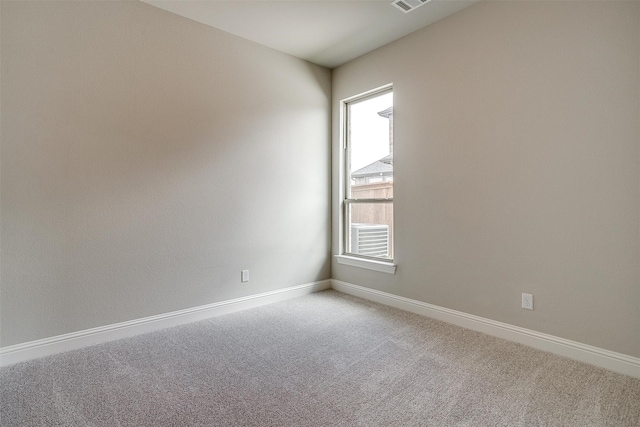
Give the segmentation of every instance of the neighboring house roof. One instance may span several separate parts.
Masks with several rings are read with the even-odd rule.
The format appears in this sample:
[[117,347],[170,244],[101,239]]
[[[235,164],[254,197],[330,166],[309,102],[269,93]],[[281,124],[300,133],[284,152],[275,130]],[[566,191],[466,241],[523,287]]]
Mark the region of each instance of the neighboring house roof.
[[384,175],[388,175],[393,173],[393,155],[391,154],[386,156],[352,173],[351,175],[353,178],[360,177],[375,176]]
[[393,106],[390,107],[382,111],[378,112],[378,115],[382,117],[389,118],[392,114],[393,116]]

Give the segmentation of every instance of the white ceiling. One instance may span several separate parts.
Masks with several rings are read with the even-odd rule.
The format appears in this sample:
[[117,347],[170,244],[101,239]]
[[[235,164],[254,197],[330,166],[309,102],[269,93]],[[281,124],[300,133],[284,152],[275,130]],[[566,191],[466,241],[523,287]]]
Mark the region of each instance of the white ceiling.
[[433,0],[412,12],[405,14],[392,5],[390,0],[140,0],[168,11],[329,68],[333,68],[415,31],[471,5],[480,0]]

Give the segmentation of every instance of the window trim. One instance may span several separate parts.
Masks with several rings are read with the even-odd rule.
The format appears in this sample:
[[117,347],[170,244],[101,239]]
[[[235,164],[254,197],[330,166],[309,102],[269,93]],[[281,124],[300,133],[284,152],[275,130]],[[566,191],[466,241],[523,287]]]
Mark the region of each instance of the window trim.
[[395,274],[397,266],[395,263],[382,261],[376,258],[369,258],[361,256],[343,255],[336,255],[335,258],[339,264],[362,268],[390,274]]
[[394,259],[389,259],[365,256],[348,252],[348,242],[349,238],[348,221],[348,206],[353,204],[366,203],[389,203],[393,204],[393,198],[365,199],[354,199],[346,197],[350,194],[349,178],[348,133],[350,126],[350,116],[348,112],[349,105],[382,95],[386,93],[393,93],[393,84],[391,83],[345,99],[340,102],[341,120],[340,119],[341,128],[340,132],[341,142],[341,173],[343,181],[341,184],[340,205],[340,243],[339,251],[340,255],[334,256],[339,264],[363,268],[391,274],[395,274],[396,266]]

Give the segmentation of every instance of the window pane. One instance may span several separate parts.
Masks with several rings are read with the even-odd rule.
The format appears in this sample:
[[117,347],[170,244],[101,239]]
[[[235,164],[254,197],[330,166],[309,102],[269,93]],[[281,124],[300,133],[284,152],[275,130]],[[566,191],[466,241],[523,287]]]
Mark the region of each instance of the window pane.
[[367,184],[359,185],[353,185],[351,188],[351,199],[393,199],[393,181],[371,181]]
[[348,104],[348,171],[347,198],[392,198],[393,179],[393,92],[387,92],[380,95],[360,101]]
[[347,252],[354,254],[389,259],[393,259],[393,202],[384,202],[382,203],[347,203]]

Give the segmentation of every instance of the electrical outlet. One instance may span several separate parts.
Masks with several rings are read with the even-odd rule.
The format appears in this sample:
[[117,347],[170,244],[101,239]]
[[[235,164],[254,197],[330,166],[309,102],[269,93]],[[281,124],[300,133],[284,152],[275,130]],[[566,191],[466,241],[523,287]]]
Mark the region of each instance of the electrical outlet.
[[241,273],[241,282],[249,282],[249,270],[242,270]]
[[524,293],[522,295],[522,308],[530,310],[533,310],[533,295]]

